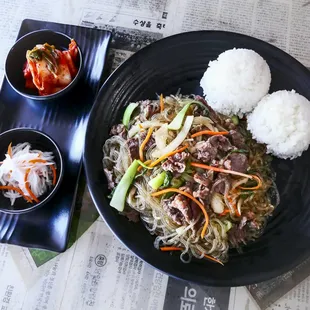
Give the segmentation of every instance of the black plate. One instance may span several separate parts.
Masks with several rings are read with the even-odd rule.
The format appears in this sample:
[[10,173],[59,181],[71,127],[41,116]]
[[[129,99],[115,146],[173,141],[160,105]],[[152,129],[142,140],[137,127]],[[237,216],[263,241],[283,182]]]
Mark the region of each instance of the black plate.
[[107,31],[54,23],[30,20],[24,20],[19,31],[18,38],[30,32],[41,29],[49,29],[66,34],[76,40],[82,52],[84,61],[83,73],[74,90],[61,97],[47,102],[28,99],[15,92],[5,78],[0,93],[0,131],[2,132],[11,128],[28,127],[40,130],[49,135],[58,145],[63,156],[64,164],[64,176],[60,188],[52,199],[43,207],[35,211],[21,215],[0,214],[0,242],[61,252],[65,250],[68,242],[68,233],[75,204],[76,191],[80,172],[86,126],[90,110],[94,99],[102,83],[106,54],[111,34]]
[[254,38],[234,33],[213,31],[201,31],[181,34],[161,40],[145,48],[134,55],[113,73],[103,86],[92,110],[87,131],[84,159],[89,188],[94,201],[99,211],[111,229],[122,242],[137,255],[153,266],[173,276],[202,284],[218,286],[237,286],[260,282],[282,274],[297,265],[310,254],[310,203],[309,150],[296,160],[274,160],[273,164],[277,174],[276,182],[281,196],[281,202],[270,222],[264,235],[256,242],[246,247],[243,254],[231,253],[229,261],[224,267],[204,260],[195,260],[188,264],[183,264],[179,259],[179,255],[172,255],[158,251],[153,246],[154,237],[149,234],[142,224],[133,224],[110,207],[107,197],[107,183],[102,168],[102,146],[107,137],[112,124],[119,123],[125,106],[129,103],[148,98],[155,99],[156,93],[165,95],[174,94],[180,87],[182,94],[202,94],[199,82],[210,60],[216,59],[218,55],[228,49],[239,47],[252,49],[259,53],[269,64],[272,74],[271,91],[283,89],[293,89],[310,99],[310,73],[300,63],[284,52],[269,44]]

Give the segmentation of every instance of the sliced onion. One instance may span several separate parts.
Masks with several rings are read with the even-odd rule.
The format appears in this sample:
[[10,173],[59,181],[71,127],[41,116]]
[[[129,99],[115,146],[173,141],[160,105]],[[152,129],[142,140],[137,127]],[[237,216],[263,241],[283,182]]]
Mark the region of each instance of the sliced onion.
[[194,117],[192,116],[187,116],[187,117],[181,130],[173,141],[164,148],[165,149],[159,150],[155,150],[152,154],[152,155],[154,158],[158,158],[164,155],[172,152],[178,148],[178,146],[180,146],[186,138],[191,128],[193,121]]
[[165,123],[155,120],[151,121],[146,121],[137,125],[132,126],[128,132],[128,136],[131,138],[132,137],[136,134],[141,130],[141,126],[143,129],[147,129],[151,127],[160,127]]
[[218,214],[222,214],[220,213],[224,212],[224,207],[223,196],[217,193],[215,193],[212,195],[211,202],[211,206],[214,212]]
[[202,125],[206,126],[209,130],[214,131],[216,131],[214,127],[211,125],[214,123],[210,118],[202,116],[197,116],[199,117],[194,117],[193,125]]
[[155,142],[156,146],[159,151],[165,148],[166,147],[166,143],[167,139],[169,136],[168,130],[168,126],[167,124],[163,124],[158,130],[153,133],[153,137],[155,138]]

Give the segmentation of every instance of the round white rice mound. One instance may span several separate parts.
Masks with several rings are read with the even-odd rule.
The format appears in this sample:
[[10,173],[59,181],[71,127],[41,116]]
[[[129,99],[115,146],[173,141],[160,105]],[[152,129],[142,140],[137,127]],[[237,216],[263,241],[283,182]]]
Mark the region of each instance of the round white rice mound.
[[211,61],[200,82],[200,85],[203,89],[204,94],[209,105],[217,112],[227,115],[237,115],[241,116],[245,113],[251,112],[261,98],[268,93],[271,81],[271,76],[270,69],[267,63],[259,54],[252,50],[239,48],[228,50],[219,55],[217,60]]
[[293,90],[291,91],[281,90],[266,96],[260,101],[255,109],[248,117],[248,129],[258,142],[267,144],[267,151],[278,157],[286,159],[287,158],[293,159],[301,155],[303,151],[307,150],[310,143],[310,132],[309,128],[310,112],[310,102],[304,97]]

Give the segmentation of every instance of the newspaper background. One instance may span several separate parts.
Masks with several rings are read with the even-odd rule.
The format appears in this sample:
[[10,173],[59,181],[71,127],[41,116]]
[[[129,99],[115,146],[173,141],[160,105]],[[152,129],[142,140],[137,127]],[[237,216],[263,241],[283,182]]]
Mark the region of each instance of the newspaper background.
[[[98,216],[82,180],[70,237],[70,247],[65,253],[61,254],[4,245],[0,245],[0,310],[19,309],[128,309],[198,309],[246,310],[250,309],[308,310],[310,302],[310,259],[292,271],[273,280],[248,287],[228,288],[201,287],[171,278],[152,268],[137,258],[116,239]],[[113,36],[109,57],[110,70],[112,70],[139,49],[163,37],[186,31],[206,29],[212,29],[234,31],[260,38],[285,50],[305,65],[310,67],[310,35],[307,30],[310,17],[310,1],[300,0],[145,0],[56,0],[52,2],[45,0],[0,0],[0,84],[4,75],[4,63],[7,52],[14,42],[22,20],[26,18],[30,18],[112,30]],[[185,301],[186,294],[193,302]]]

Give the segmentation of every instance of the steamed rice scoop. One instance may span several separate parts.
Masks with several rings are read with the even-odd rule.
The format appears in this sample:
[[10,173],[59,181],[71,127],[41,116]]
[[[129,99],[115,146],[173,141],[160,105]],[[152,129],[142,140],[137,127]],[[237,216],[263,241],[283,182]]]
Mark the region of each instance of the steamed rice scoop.
[[253,110],[257,103],[268,93],[271,81],[271,75],[269,67],[267,63],[259,54],[252,50],[246,49],[231,49],[220,54],[217,60],[211,61],[201,80],[200,84],[203,89],[205,97],[209,105],[217,112],[227,115],[236,115],[240,116]]
[[293,159],[301,155],[303,151],[307,150],[310,143],[310,133],[309,129],[310,111],[310,102],[304,97],[293,90],[291,91],[281,90],[266,96],[260,101],[255,109],[248,117],[248,129],[256,140],[267,145],[267,151],[278,157],[286,159]]
[[26,142],[27,143],[22,143],[15,146],[9,145],[5,158],[1,163],[0,170],[0,180],[1,184],[0,189],[3,190],[3,195],[11,200],[11,205],[14,205],[16,199],[23,197],[28,203],[36,203],[40,202],[39,197],[45,194],[48,189],[56,185],[56,170],[55,163],[53,160],[54,157],[52,152],[43,152],[39,150],[32,150],[30,144]]

